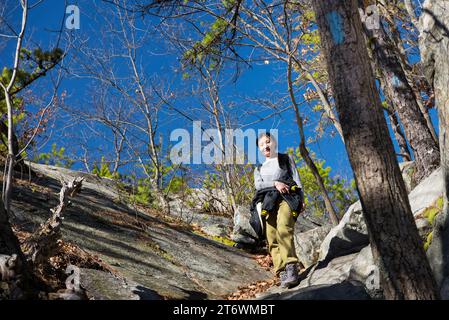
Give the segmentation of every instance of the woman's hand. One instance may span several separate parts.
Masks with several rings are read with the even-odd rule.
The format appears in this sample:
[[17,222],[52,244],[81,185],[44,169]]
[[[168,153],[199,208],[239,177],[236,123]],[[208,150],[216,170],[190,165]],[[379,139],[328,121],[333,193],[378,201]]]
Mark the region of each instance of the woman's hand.
[[274,184],[277,190],[281,193],[289,193],[289,186],[287,184],[277,181],[275,181],[275,184]]
[[302,204],[302,207],[300,213],[304,213],[306,208],[305,200]]

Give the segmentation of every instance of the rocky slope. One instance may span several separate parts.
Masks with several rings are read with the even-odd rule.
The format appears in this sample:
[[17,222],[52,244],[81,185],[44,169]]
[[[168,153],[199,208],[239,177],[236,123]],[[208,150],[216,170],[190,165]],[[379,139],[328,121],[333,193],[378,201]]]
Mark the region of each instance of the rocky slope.
[[31,163],[30,167],[33,173],[23,172],[17,175],[14,191],[12,207],[14,215],[13,220],[20,230],[31,231],[50,216],[49,211],[57,202],[61,179],[68,180],[72,177],[83,176],[85,180],[80,194],[73,199],[73,205],[65,212],[62,232],[64,241],[75,245],[100,259],[113,273],[85,268],[81,269],[81,286],[87,289],[88,296],[97,299],[210,299],[223,298],[243,286],[259,281],[272,278],[271,274],[260,267],[252,256],[242,251],[196,234],[188,226],[173,222],[154,211],[133,207],[125,203],[112,180],[102,178],[66,169]]
[[[165,217],[152,210],[130,205],[118,190],[114,181],[66,169],[31,163],[32,173],[24,172],[17,178],[13,200],[14,222],[21,231],[32,231],[49,216],[49,210],[56,205],[61,179],[67,180],[76,176],[84,176],[83,188],[65,214],[62,233],[64,242],[98,258],[100,268],[93,268],[97,263],[81,264],[81,284],[90,299],[211,299],[224,298],[258,282],[273,284],[273,275],[256,262],[255,256],[203,236],[183,220],[198,226],[205,232],[215,236],[229,235],[233,221],[229,218],[195,214],[191,209],[180,212],[182,205],[174,206],[174,217]],[[295,234],[296,251],[301,262],[306,269],[302,274],[302,281],[297,287],[287,290],[273,286],[263,293],[257,295],[255,299],[381,299],[378,271],[373,262],[361,206],[358,201],[350,207],[337,227],[323,226],[318,227],[306,219],[298,219]],[[408,177],[413,170],[413,164],[401,165],[410,192],[409,199],[416,222],[424,243],[429,247],[434,222],[441,210],[441,198],[443,191],[442,174],[440,168],[416,187]],[[77,265],[79,252],[75,250],[72,264]],[[241,207],[241,214],[245,215],[245,209]]]

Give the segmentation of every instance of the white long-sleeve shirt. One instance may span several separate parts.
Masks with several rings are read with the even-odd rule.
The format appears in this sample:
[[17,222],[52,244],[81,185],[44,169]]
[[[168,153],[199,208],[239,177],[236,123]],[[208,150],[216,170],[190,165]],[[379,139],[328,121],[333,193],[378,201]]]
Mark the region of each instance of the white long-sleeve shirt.
[[[281,171],[279,165],[277,154],[275,157],[267,158],[260,168],[260,170],[256,167],[254,171],[254,179],[256,191],[268,187],[273,187],[275,182],[280,178]],[[290,153],[288,156],[292,174],[293,175],[293,179],[298,186],[302,188],[299,174],[296,168],[296,165],[294,161],[293,157]]]

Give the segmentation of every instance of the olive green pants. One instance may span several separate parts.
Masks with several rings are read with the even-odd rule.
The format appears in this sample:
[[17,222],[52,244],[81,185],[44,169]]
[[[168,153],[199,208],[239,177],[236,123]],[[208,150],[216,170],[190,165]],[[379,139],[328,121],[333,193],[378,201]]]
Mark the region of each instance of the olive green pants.
[[288,204],[283,199],[278,206],[277,212],[269,213],[266,222],[266,234],[269,252],[273,260],[274,268],[277,275],[284,270],[286,265],[292,263],[297,263],[298,259],[296,254],[294,242],[294,232],[295,220]]

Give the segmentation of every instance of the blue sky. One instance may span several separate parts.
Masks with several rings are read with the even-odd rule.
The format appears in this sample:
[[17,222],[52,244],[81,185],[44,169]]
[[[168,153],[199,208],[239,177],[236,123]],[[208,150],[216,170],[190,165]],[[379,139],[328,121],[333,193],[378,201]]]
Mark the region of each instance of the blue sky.
[[[265,97],[271,93],[277,92],[286,93],[285,84],[276,81],[285,71],[283,66],[278,63],[265,64],[261,63],[245,69],[235,83],[230,82],[222,89],[223,101],[236,103],[240,109],[235,110],[237,118],[249,105],[244,97]],[[49,49],[54,43],[59,29],[64,18],[65,10],[65,2],[60,0],[46,0],[30,12],[28,24],[27,35],[32,37],[26,39],[25,45],[28,49],[39,45],[44,49]],[[174,89],[181,90],[189,88],[189,82],[182,80],[182,74],[179,70],[179,61],[177,56],[173,54],[164,54],[167,50],[163,41],[155,37],[143,47],[145,58],[143,62],[145,73],[148,77],[156,75],[171,82]],[[327,134],[316,143],[309,146],[317,155],[333,168],[332,173],[348,178],[353,178],[344,146],[338,136],[332,138]],[[268,129],[275,128],[279,130],[280,143],[280,152],[289,147],[296,147],[299,142],[296,125],[292,111],[287,111],[281,116],[258,123],[249,127],[256,129],[264,128]],[[67,4],[75,4],[80,8],[81,16],[81,29],[70,31],[88,39],[89,43],[96,44],[98,35],[97,30],[101,28],[101,20],[109,18],[96,16],[92,7],[92,3],[101,3],[101,1],[93,1],[82,0],[78,1],[67,1]],[[92,94],[91,85],[89,81],[66,77],[61,85],[60,92],[67,92],[66,104],[81,108],[90,108],[89,101]],[[191,131],[193,125],[185,119],[173,119],[167,116],[160,129],[167,144],[169,135],[173,129],[183,128]],[[69,152],[81,152],[62,137],[61,132],[56,129],[53,133],[50,140],[40,152],[44,152],[50,149],[52,141],[61,146],[66,147]],[[5,66],[11,66],[14,43],[10,41],[7,47],[0,52],[0,65]],[[187,96],[175,104],[188,114],[189,109],[196,106],[196,101]],[[16,8],[8,16],[9,21],[14,23],[17,31],[21,11],[16,7],[14,0],[7,0]],[[307,136],[315,136],[312,125],[305,126]],[[101,139],[91,139],[90,144],[95,147],[102,143]],[[311,123],[315,120],[309,109],[304,109],[304,114],[311,115]],[[255,119],[249,117],[241,120],[241,123],[249,123]],[[437,128],[435,111],[432,111],[432,117]],[[75,168],[82,169],[82,164],[76,164]],[[45,86],[46,79],[41,81],[40,86]],[[65,125],[61,121],[60,126]],[[118,70],[122,67],[117,66]]]

